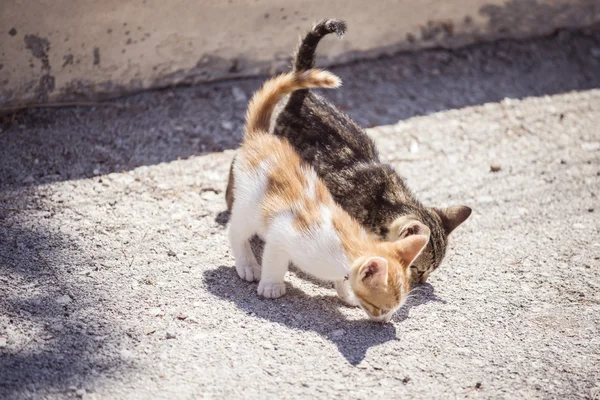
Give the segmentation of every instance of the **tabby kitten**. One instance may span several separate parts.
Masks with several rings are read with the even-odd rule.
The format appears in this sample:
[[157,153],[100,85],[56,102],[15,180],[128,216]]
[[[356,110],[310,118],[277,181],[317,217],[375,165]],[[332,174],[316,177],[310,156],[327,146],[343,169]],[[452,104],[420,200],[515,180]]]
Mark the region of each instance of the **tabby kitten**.
[[[257,291],[263,297],[276,298],[285,294],[284,278],[290,261],[306,272],[320,279],[334,281],[339,295],[347,303],[361,306],[372,320],[387,322],[405,300],[410,287],[410,265],[426,245],[427,236],[417,235],[393,242],[385,242],[369,238],[366,231],[335,202],[324,184],[310,166],[302,161],[288,141],[268,133],[272,112],[283,96],[295,90],[316,87],[334,88],[341,84],[338,77],[326,71],[308,70],[301,72],[284,74],[266,82],[250,101],[246,117],[245,137],[233,168],[235,199],[232,206],[229,237],[235,259],[236,270],[241,278],[249,281],[260,280]],[[261,268],[254,257],[249,240],[257,233],[265,242]]]
[[[309,90],[300,90],[291,94],[287,102],[277,117],[273,132],[276,136],[287,138],[303,159],[312,166],[327,186],[334,199],[351,215],[355,218],[371,233],[385,240],[392,241],[415,234],[431,235],[426,249],[412,265],[413,281],[425,282],[431,272],[439,266],[445,256],[449,234],[470,216],[472,210],[466,206],[457,206],[444,209],[422,206],[392,167],[381,162],[375,145],[365,132],[348,116],[322,97]],[[306,35],[300,44],[294,61],[294,71],[302,71],[314,67],[316,47],[323,36],[335,32],[340,36],[345,33],[346,26],[343,21],[330,19],[319,22]],[[233,200],[233,176],[230,172],[226,196],[229,210]]]

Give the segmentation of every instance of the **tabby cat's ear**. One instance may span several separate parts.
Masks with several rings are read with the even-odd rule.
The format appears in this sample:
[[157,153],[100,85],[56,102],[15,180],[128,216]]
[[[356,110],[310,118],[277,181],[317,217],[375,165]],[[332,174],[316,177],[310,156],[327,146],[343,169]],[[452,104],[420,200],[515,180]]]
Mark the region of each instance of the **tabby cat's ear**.
[[430,229],[422,223],[418,221],[413,220],[408,223],[399,230],[398,237],[403,238],[413,235],[421,235],[429,237],[430,233]]
[[456,228],[461,224],[470,216],[472,211],[470,207],[465,206],[461,205],[462,206],[457,206],[449,207],[445,209],[433,209],[440,217],[442,221],[445,232],[448,235]]
[[387,260],[381,257],[371,257],[365,261],[363,265],[360,267],[358,276],[361,281],[367,286],[376,286],[385,284],[387,282],[388,268],[388,264]]
[[429,235],[425,235],[415,234],[417,235],[412,235],[394,242],[395,247],[401,261],[404,266],[408,268],[412,265],[413,261],[418,257],[427,244],[429,239]]

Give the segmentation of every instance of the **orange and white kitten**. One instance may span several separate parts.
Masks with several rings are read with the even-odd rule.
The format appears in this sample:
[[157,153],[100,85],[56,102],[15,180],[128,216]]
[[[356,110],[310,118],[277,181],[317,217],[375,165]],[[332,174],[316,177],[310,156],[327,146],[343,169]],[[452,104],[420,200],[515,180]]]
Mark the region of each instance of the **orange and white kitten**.
[[[234,165],[235,198],[231,214],[229,236],[239,277],[249,281],[260,280],[257,291],[260,295],[275,299],[285,293],[284,277],[290,261],[302,270],[320,279],[334,281],[337,292],[346,303],[359,306],[374,320],[387,322],[405,300],[409,291],[410,265],[426,245],[429,236],[415,235],[393,242],[383,242],[371,239],[364,229],[337,204],[311,166],[302,161],[287,140],[268,133],[271,115],[277,103],[286,95],[298,89],[340,87],[341,80],[331,73],[318,69],[281,75],[266,82],[250,101],[246,117],[245,137]],[[256,233],[266,242],[261,268],[254,257],[249,240]]]

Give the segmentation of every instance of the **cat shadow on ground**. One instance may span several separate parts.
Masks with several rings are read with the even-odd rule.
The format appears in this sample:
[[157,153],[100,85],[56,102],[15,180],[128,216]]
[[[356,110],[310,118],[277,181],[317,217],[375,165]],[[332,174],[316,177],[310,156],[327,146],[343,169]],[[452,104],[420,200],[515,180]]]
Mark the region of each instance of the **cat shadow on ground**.
[[436,302],[444,304],[448,304],[446,301],[436,296],[434,292],[434,287],[429,283],[422,283],[413,287],[405,303],[394,315],[392,319],[395,322],[402,322],[409,318],[409,313],[412,308],[431,302]]
[[[223,266],[204,272],[204,283],[210,293],[222,299],[233,303],[240,309],[251,315],[295,329],[315,332],[334,343],[343,357],[352,365],[358,365],[364,360],[367,350],[372,347],[394,340],[401,340],[397,335],[395,326],[391,323],[385,324],[369,321],[366,316],[361,320],[348,320],[341,310],[346,307],[339,299],[332,288],[332,295],[310,296],[301,290],[288,284],[285,296],[275,300],[262,298],[256,292],[257,283],[249,283],[240,279],[232,266]],[[398,311],[394,321],[401,322],[408,318],[411,308],[430,301],[439,301],[433,294],[433,288],[428,284],[424,284],[425,290],[418,291],[418,295],[413,296],[402,309]]]

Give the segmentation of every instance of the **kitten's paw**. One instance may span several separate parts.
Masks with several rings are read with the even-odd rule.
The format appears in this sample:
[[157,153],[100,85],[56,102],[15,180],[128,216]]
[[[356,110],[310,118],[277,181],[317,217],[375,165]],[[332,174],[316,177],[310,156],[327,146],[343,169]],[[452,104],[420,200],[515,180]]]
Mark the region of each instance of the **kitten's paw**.
[[285,294],[286,289],[285,288],[285,282],[280,282],[260,281],[257,290],[258,294],[263,296],[267,298],[276,298],[280,297]]
[[251,282],[260,280],[261,272],[259,264],[248,264],[236,263],[236,270],[241,278],[247,281]]

